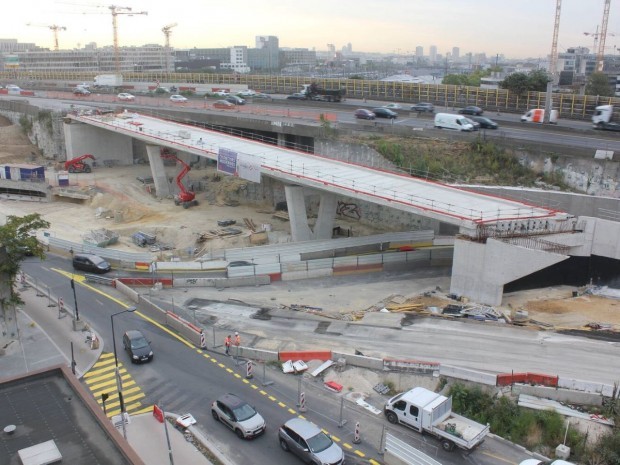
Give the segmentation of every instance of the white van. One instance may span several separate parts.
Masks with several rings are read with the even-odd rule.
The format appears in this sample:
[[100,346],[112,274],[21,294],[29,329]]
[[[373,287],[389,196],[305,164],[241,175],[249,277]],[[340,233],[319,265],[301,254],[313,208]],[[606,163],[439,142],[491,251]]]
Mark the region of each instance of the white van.
[[474,129],[473,125],[467,120],[467,118],[461,115],[453,114],[439,113],[435,115],[434,124],[435,128],[442,129],[452,129],[462,131],[473,131]]

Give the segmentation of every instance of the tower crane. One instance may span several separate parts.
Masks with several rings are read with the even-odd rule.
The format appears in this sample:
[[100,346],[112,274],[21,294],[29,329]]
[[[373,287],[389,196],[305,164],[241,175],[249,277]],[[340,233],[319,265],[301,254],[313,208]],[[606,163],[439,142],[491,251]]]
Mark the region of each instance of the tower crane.
[[164,33],[165,37],[165,41],[166,63],[166,69],[168,72],[170,63],[169,64],[170,56],[170,41],[171,29],[177,26],[179,24],[175,23],[172,23],[167,25],[162,28],[162,32]]
[[607,30],[609,15],[610,6],[611,0],[605,0],[603,17],[601,27],[601,36],[599,41],[599,45],[597,53],[597,71],[602,72],[604,67],[604,53]]
[[138,12],[133,12],[131,7],[124,7],[112,5],[108,6],[112,16],[113,34],[113,42],[115,57],[115,64],[116,72],[119,73],[120,71],[120,60],[118,42],[118,35],[117,16],[120,15],[148,15],[148,12],[144,11]]
[[59,50],[58,32],[61,31],[68,29],[64,26],[52,25],[36,24],[28,23],[25,25],[29,26],[38,27],[44,27],[48,28],[53,31],[54,37],[54,50],[57,51]]
[[557,51],[561,9],[561,0],[556,0],[556,7],[552,45],[550,59],[549,70],[550,78],[547,84],[545,99],[545,104],[544,123],[549,123],[550,121],[552,106],[552,96],[553,82],[554,82],[557,69],[557,63],[558,55]]

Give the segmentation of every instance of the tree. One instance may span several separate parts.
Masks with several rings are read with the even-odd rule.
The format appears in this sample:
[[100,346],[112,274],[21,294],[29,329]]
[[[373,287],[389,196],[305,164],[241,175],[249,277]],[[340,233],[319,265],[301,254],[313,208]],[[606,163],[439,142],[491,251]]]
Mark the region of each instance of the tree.
[[614,92],[612,87],[609,83],[607,75],[601,72],[593,72],[589,77],[586,85],[585,92],[588,95],[609,96],[613,96]]
[[529,90],[529,82],[527,74],[519,72],[508,75],[500,84],[501,88],[506,89],[518,95],[521,95],[525,93]]
[[531,91],[546,92],[548,83],[550,79],[549,75],[546,71],[542,69],[538,69],[533,71],[528,74],[529,90]]

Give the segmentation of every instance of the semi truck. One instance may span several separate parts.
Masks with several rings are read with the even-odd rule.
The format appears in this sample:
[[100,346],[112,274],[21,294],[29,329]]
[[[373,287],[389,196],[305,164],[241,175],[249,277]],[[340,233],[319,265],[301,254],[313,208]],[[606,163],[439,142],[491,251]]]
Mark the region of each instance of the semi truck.
[[620,123],[613,121],[613,105],[603,105],[596,107],[594,115],[592,117],[592,121],[594,128],[604,130],[616,131],[620,131]]
[[315,82],[311,84],[304,84],[300,92],[306,95],[308,99],[313,100],[318,100],[332,102],[339,102],[343,100],[346,94],[346,89],[339,89],[329,90],[320,88]]
[[101,75],[96,75],[94,79],[94,87],[121,87],[123,84],[123,76],[118,74],[103,74]]
[[384,412],[388,421],[394,424],[402,424],[421,433],[428,433],[438,438],[444,450],[451,451],[456,447],[469,451],[482,443],[489,431],[489,425],[483,425],[452,412],[452,398],[444,396],[422,387],[416,387],[408,391],[398,394],[387,401],[384,408]]
[[[538,109],[532,109],[527,112],[520,118],[521,122],[525,122],[544,123],[545,111],[546,110],[537,108]],[[551,110],[550,114],[549,123],[552,124],[557,124],[558,118],[558,110]]]

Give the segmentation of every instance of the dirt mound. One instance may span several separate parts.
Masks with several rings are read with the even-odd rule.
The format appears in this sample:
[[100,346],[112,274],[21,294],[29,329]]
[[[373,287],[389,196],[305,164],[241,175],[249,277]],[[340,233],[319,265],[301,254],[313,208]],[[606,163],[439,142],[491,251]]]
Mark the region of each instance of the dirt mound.
[[27,136],[23,133],[20,127],[11,123],[5,118],[0,118],[0,163],[22,163],[34,161],[37,157],[37,149],[33,147]]

